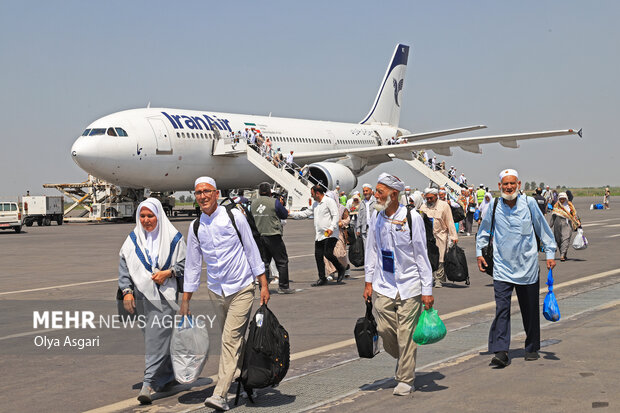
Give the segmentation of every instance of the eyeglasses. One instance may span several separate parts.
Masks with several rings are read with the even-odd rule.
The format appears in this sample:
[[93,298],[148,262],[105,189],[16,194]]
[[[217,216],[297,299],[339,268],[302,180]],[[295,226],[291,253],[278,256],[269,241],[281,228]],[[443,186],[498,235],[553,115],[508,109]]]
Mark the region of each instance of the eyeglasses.
[[216,190],[205,190],[201,191],[195,191],[194,195],[197,197],[200,196],[206,196],[211,194],[212,193],[218,191]]

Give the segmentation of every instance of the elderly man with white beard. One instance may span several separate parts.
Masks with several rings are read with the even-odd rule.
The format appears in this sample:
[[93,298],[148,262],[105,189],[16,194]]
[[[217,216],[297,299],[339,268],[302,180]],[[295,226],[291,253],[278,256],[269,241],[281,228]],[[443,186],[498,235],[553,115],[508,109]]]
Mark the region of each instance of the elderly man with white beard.
[[[376,293],[375,305],[378,333],[382,337],[384,350],[397,360],[395,378],[398,383],[393,392],[394,395],[403,396],[410,394],[414,389],[416,354],[417,345],[412,339],[412,335],[422,310],[422,304],[428,309],[433,306],[434,300],[432,293],[432,272],[427,253],[425,227],[422,217],[417,213],[408,212],[407,207],[399,204],[399,193],[405,189],[404,184],[396,177],[383,172],[379,177],[375,194],[376,201],[375,208],[369,227],[365,255],[365,287],[363,295],[365,300],[371,300],[373,289]],[[407,217],[411,217],[411,222],[407,222]]]
[[420,207],[420,211],[425,213],[428,217],[433,219],[433,232],[439,252],[439,268],[433,272],[434,283],[434,287],[441,288],[443,283],[447,282],[444,267],[444,257],[449,247],[451,242],[455,245],[458,241],[458,237],[452,216],[451,208],[448,203],[442,200],[438,199],[438,189],[434,188],[426,188],[424,195],[426,203]]
[[488,349],[495,354],[490,364],[502,368],[511,363],[508,354],[510,342],[510,311],[512,291],[516,290],[526,336],[525,345],[525,361],[532,361],[539,358],[538,352],[540,346],[539,277],[538,249],[536,235],[538,235],[546,253],[546,267],[551,270],[556,264],[554,258],[557,247],[551,230],[535,200],[519,194],[521,183],[518,179],[518,172],[512,169],[506,169],[501,172],[498,186],[501,192],[501,198],[496,199],[483,218],[478,231],[476,243],[476,253],[479,270],[484,272],[488,264],[482,254],[482,249],[488,245],[491,232],[493,237],[493,282],[496,306],[496,315],[490,329]]

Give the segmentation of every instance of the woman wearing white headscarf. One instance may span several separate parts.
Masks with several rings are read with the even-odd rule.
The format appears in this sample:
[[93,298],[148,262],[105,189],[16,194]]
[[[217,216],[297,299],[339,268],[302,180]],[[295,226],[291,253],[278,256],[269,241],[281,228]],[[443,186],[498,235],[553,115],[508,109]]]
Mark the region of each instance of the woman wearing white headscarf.
[[493,197],[491,193],[486,191],[483,201],[480,205],[480,213],[478,223],[480,223],[485,215],[490,206],[493,202]]
[[550,225],[554,232],[555,239],[560,253],[560,261],[567,261],[567,254],[571,241],[572,233],[582,226],[573,204],[569,201],[566,193],[563,192],[558,195],[558,202],[554,203]]
[[160,201],[154,198],[148,198],[138,205],[136,213],[136,226],[126,239],[120,250],[119,277],[119,287],[123,294],[123,306],[131,314],[136,313],[144,317],[147,326],[143,329],[145,342],[145,369],[143,383],[138,399],[143,404],[150,404],[154,391],[161,391],[165,386],[174,382],[174,375],[169,351],[172,332],[169,319],[174,316],[179,308],[176,302],[178,295],[177,278],[183,277],[186,249],[186,245],[181,233],[172,225],[166,216]]

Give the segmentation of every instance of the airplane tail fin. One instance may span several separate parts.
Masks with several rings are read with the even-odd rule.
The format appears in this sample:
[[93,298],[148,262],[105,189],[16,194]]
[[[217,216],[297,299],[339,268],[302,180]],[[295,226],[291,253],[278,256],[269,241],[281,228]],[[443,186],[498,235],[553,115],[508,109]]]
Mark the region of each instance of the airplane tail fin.
[[409,45],[398,44],[395,50],[372,107],[368,115],[359,124],[375,124],[388,125],[398,127],[400,115],[402,92],[409,51]]

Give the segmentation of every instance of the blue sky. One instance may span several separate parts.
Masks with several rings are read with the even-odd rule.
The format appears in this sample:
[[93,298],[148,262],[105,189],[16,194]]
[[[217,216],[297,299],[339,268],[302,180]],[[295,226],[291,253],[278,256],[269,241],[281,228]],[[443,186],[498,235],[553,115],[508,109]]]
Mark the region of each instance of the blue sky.
[[[483,156],[456,149],[446,162],[465,172],[471,183],[495,183],[498,170],[512,166],[520,171],[522,180],[581,186],[620,185],[616,165],[620,148],[615,129],[620,97],[620,29],[616,19],[620,14],[620,3],[613,1],[523,1],[517,2],[473,1],[403,2],[323,1],[306,2],[108,1],[13,2],[0,2],[0,116],[2,135],[0,196],[9,197],[26,192],[43,193],[42,183],[83,181],[87,175],[70,160],[70,146],[87,124],[104,115],[133,107],[158,106],[353,122],[361,120],[369,110],[396,42],[412,46],[402,98],[401,126],[416,132],[479,124],[488,124],[488,129],[464,136],[471,136],[573,128],[584,128],[584,138],[565,137],[521,143],[521,149],[511,150],[495,144],[483,146]],[[415,186],[423,187],[426,181],[404,167],[402,162],[393,162],[360,179],[372,181],[383,169],[397,174]]]

